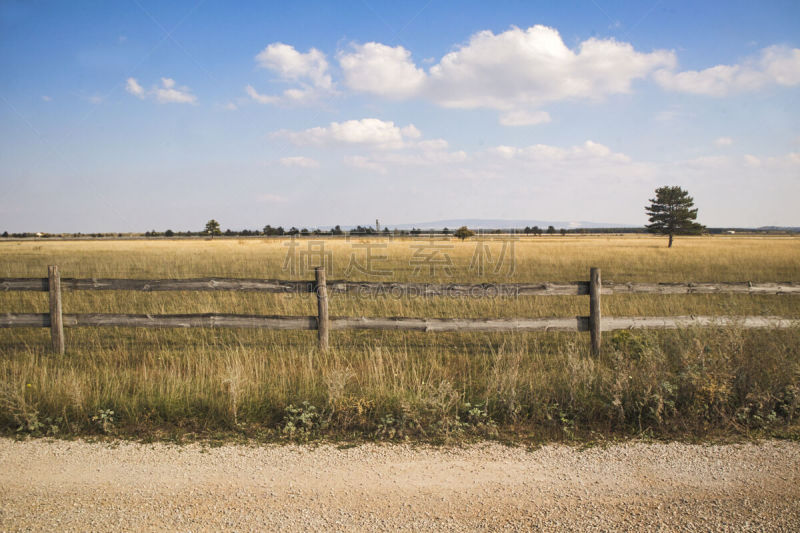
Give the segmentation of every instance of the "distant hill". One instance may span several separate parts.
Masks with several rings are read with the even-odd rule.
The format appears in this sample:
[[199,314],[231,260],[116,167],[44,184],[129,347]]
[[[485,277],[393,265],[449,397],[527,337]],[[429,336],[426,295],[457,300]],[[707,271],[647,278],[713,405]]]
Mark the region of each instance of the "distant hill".
[[760,231],[779,231],[796,232],[800,232],[800,227],[794,227],[772,226],[762,226],[762,227],[755,228]]

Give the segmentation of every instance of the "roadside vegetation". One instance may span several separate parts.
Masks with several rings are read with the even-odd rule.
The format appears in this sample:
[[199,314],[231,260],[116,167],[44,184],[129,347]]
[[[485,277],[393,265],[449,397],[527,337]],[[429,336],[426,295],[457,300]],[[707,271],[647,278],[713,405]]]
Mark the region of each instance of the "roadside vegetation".
[[[332,331],[330,352],[317,352],[314,332],[191,329],[67,328],[67,353],[62,358],[49,353],[49,332],[44,328],[0,329],[0,429],[4,434],[45,436],[104,435],[138,438],[250,437],[263,440],[363,439],[432,441],[456,441],[472,438],[579,441],[630,436],[688,439],[769,435],[791,438],[800,437],[800,331],[722,329],[606,332],[602,354],[591,358],[587,333],[498,334]],[[420,240],[365,238],[330,240],[299,239],[297,250],[286,245],[290,240],[223,239],[184,241],[0,242],[0,277],[45,277],[47,264],[58,264],[64,277],[186,278],[206,276],[311,279],[315,250],[309,243],[323,242],[332,264],[328,279],[485,283],[587,280],[590,266],[599,266],[608,281],[800,281],[800,239],[787,237],[681,237],[670,250],[657,237],[554,237],[524,237],[513,243],[514,260],[499,261],[505,241],[480,238],[437,240],[452,264],[418,268]],[[314,296],[224,292],[175,292],[65,291],[64,313],[219,313],[315,315]],[[330,296],[330,315],[449,317],[564,317],[588,314],[588,297],[451,298]],[[679,315],[770,315],[800,317],[800,298],[791,296],[701,295],[615,295],[602,298],[604,316]],[[46,293],[0,292],[0,312],[47,312]],[[363,269],[367,254],[388,257],[371,268],[392,272],[384,278]],[[474,257],[484,244],[489,251],[482,266]],[[287,264],[287,254],[297,251],[297,263]]]

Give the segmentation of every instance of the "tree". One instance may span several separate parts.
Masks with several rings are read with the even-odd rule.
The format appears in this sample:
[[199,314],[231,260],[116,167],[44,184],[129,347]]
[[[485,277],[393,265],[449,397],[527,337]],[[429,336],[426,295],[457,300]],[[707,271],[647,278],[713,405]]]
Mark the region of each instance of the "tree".
[[475,233],[467,228],[466,226],[462,226],[455,231],[453,235],[459,238],[463,241],[467,238],[475,235]]
[[554,226],[550,225],[547,229],[547,234],[555,234],[555,230]]
[[206,223],[205,229],[205,233],[209,235],[213,238],[214,235],[221,235],[220,224],[216,220],[212,219]]
[[692,197],[678,186],[665,186],[656,189],[656,198],[650,199],[651,205],[645,207],[650,224],[645,227],[651,233],[656,233],[669,236],[668,248],[672,246],[674,235],[695,235],[700,233],[706,228],[695,221],[697,216],[698,208],[693,208],[694,202]]

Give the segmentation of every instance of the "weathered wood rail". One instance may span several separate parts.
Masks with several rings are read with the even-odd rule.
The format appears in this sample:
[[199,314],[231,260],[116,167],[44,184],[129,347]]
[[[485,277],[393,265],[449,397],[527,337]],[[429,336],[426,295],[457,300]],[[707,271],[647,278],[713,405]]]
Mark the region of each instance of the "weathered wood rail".
[[[51,329],[53,350],[57,353],[65,353],[64,327],[229,328],[257,328],[283,330],[317,330],[320,350],[329,348],[329,330],[402,330],[432,332],[471,331],[475,332],[536,331],[590,331],[593,354],[601,349],[602,332],[623,329],[670,329],[691,327],[800,328],[800,319],[766,316],[741,316],[600,317],[600,295],[629,294],[755,294],[800,295],[800,282],[651,283],[602,283],[599,268],[590,269],[590,280],[563,283],[472,284],[436,284],[422,283],[326,281],[324,269],[316,268],[314,281],[211,278],[146,280],[136,279],[86,279],[60,278],[58,266],[50,266],[47,278],[0,278],[0,291],[49,291],[50,313],[0,314],[0,327],[47,327]],[[61,290],[186,291],[256,291],[278,293],[316,293],[319,313],[315,316],[277,316],[222,314],[62,314]],[[328,293],[366,296],[421,297],[491,297],[588,295],[590,299],[590,316],[563,318],[486,318],[328,317]]]
[[[329,330],[404,330],[434,332],[463,331],[485,332],[498,331],[591,331],[589,317],[578,316],[565,318],[449,318],[373,317],[329,317]],[[209,314],[62,314],[62,326],[73,327],[91,326],[96,327],[203,328],[256,328],[294,330],[317,330],[318,316],[248,315],[207,313]],[[610,331],[622,329],[672,329],[690,327],[738,326],[748,328],[760,328],[773,327],[783,328],[800,326],[800,319],[768,316],[691,316],[643,317],[605,317],[601,325],[601,331]],[[28,313],[24,314],[0,314],[0,327],[52,327],[49,313]]]
[[[532,296],[589,295],[589,281],[501,284],[442,284],[386,282],[363,282],[332,280],[326,282],[327,292],[366,295],[419,296]],[[209,278],[148,280],[141,279],[60,278],[61,288],[65,290],[113,290],[150,291],[254,291],[278,293],[310,293],[315,291],[315,281]],[[781,282],[659,283],[647,283],[635,282],[625,283],[603,282],[600,293],[606,295],[639,293],[652,294],[800,294],[800,282]],[[49,278],[0,278],[0,291],[49,291]]]

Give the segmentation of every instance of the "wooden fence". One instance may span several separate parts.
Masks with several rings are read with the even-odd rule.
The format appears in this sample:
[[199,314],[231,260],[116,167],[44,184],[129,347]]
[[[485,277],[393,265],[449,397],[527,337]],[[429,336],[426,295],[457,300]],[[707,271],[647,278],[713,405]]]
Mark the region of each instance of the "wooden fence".
[[[50,327],[53,351],[63,355],[65,348],[63,327],[109,326],[165,328],[208,327],[257,328],[287,330],[317,330],[320,350],[329,348],[329,330],[406,330],[432,332],[459,331],[590,331],[592,353],[599,353],[603,331],[623,329],[670,329],[696,326],[703,327],[785,328],[800,327],[800,319],[765,316],[741,316],[601,317],[600,307],[601,295],[644,293],[649,294],[765,294],[800,295],[800,282],[771,283],[730,282],[716,283],[602,283],[600,269],[591,267],[589,280],[563,283],[463,284],[327,281],[323,267],[315,268],[315,281],[210,278],[149,280],[131,279],[61,279],[58,266],[48,266],[48,278],[0,278],[0,291],[49,291],[49,313],[0,314],[0,327]],[[62,314],[61,290],[206,291],[254,291],[278,293],[317,293],[317,316],[276,316],[221,314]],[[590,315],[567,318],[483,318],[328,317],[328,293],[339,294],[409,296],[457,296],[465,297],[589,295]]]

